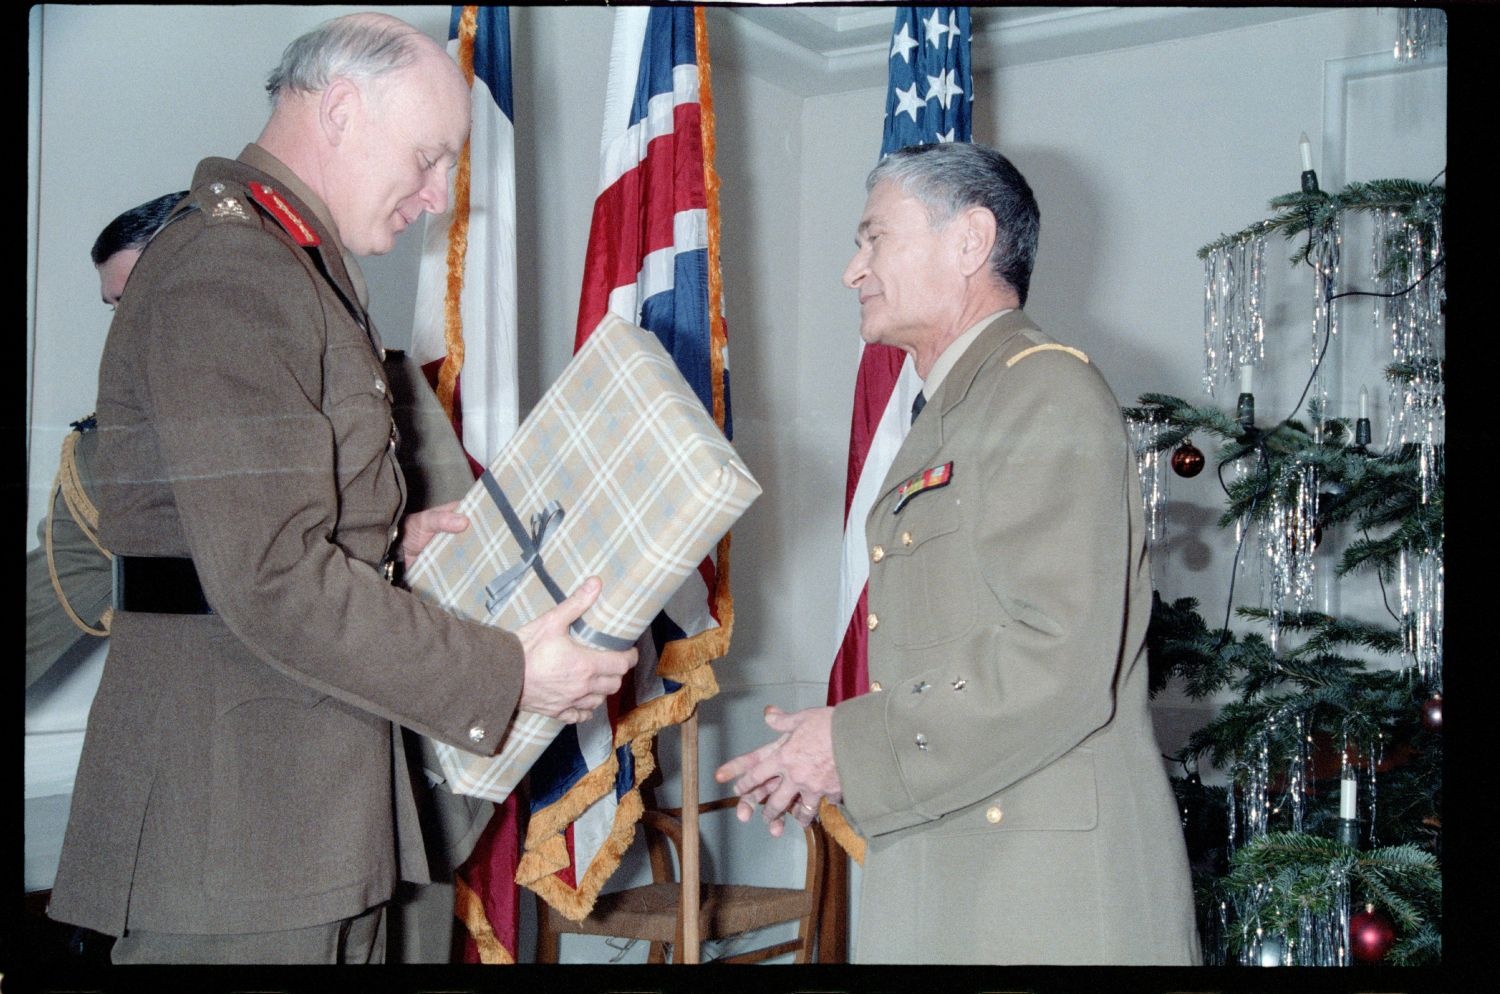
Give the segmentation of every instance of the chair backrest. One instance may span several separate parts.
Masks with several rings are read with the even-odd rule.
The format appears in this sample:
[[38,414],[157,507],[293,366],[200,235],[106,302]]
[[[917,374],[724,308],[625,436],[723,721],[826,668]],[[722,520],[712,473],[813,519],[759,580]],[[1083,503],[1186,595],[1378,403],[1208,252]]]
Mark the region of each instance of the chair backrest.
[[[674,962],[698,962],[697,944],[790,921],[798,922],[797,938],[718,958],[717,962],[738,963],[759,962],[793,951],[796,963],[812,962],[818,934],[820,899],[827,860],[828,838],[816,821],[805,830],[806,866],[802,888],[784,888],[712,882],[699,886],[698,928],[683,914],[684,890],[677,876],[677,865],[695,872],[697,863],[688,847],[696,845],[696,833],[685,831],[682,808],[659,806],[655,800],[655,788],[661,781],[660,765],[642,787],[644,810],[641,821],[653,883],[600,895],[590,916],[575,923],[538,899],[538,962],[557,962],[560,935],[566,933],[615,936],[649,941],[648,963],[666,962],[666,946],[672,946]],[[699,816],[734,809],[739,799],[727,796],[697,806]],[[691,719],[682,726],[684,753],[696,753],[696,721]],[[691,764],[684,762],[685,779]]]

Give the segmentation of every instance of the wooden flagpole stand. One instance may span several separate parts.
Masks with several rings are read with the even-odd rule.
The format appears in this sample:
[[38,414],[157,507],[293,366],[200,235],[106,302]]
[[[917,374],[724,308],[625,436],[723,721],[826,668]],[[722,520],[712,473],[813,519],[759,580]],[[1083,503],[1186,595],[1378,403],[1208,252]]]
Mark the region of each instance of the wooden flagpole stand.
[[683,844],[681,856],[681,941],[674,959],[682,963],[699,964],[701,939],[699,925],[700,891],[700,861],[698,762],[698,714],[696,706],[689,717],[680,724],[682,764],[682,818]]

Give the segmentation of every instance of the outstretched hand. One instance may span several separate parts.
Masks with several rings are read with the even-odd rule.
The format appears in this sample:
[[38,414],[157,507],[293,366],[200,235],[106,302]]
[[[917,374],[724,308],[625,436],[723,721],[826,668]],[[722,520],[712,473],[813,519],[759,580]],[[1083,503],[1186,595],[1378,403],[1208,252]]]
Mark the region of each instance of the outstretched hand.
[[772,836],[781,836],[786,813],[805,826],[815,818],[822,797],[835,801],[842,798],[842,784],[832,756],[832,707],[812,708],[788,713],[772,706],[765,709],[765,721],[772,730],[782,733],[777,739],[721,765],[714,774],[719,784],[733,782],[733,788],[741,799],[736,811],[740,821],[748,823],[758,804]]

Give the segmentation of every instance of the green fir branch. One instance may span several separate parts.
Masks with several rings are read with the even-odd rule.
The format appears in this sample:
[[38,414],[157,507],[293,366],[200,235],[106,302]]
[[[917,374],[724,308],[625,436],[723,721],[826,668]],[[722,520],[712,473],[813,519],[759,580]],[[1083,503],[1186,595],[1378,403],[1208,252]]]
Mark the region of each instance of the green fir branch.
[[1421,966],[1440,962],[1442,953],[1442,940],[1440,931],[1431,924],[1425,924],[1409,934],[1401,937],[1385,958],[1386,963],[1395,967]]
[[1342,886],[1347,883],[1352,904],[1371,904],[1390,916],[1403,933],[1416,934],[1429,927],[1440,912],[1441,874],[1434,856],[1406,843],[1362,852],[1335,839],[1295,832],[1272,832],[1252,840],[1231,856],[1229,873],[1223,879],[1223,886],[1242,893],[1258,891],[1267,897],[1260,909],[1261,919],[1277,931],[1287,932],[1294,928],[1300,911],[1327,912]]
[[[1293,192],[1273,198],[1269,206],[1280,213],[1268,219],[1256,222],[1233,234],[1224,235],[1199,249],[1197,255],[1205,260],[1213,251],[1276,232],[1289,240],[1310,229],[1327,229],[1342,213],[1368,213],[1391,210],[1401,213],[1408,222],[1429,227],[1441,217],[1446,195],[1444,187],[1403,179],[1352,182],[1337,194]],[[1294,262],[1307,262],[1307,247],[1292,256]]]
[[1413,931],[1431,918],[1434,910],[1440,906],[1442,889],[1441,871],[1434,855],[1408,843],[1361,852],[1350,870],[1350,878],[1354,891],[1364,903],[1372,904],[1389,914],[1402,931]]
[[[1335,618],[1318,612],[1295,613],[1282,614],[1279,624],[1282,631],[1293,631],[1305,635],[1303,643],[1287,653],[1290,658],[1330,653],[1340,646],[1356,646],[1384,653],[1399,653],[1403,646],[1401,634],[1390,627],[1352,620]],[[1272,613],[1267,609],[1246,607],[1237,612],[1243,617],[1269,621]]]

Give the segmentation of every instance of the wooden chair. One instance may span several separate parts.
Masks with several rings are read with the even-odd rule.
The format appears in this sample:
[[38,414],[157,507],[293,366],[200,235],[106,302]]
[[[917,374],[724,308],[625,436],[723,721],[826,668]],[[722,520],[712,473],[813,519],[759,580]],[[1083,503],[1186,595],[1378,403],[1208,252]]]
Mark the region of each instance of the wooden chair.
[[[683,883],[698,880],[698,836],[696,818],[691,815],[733,810],[738,802],[734,796],[697,804],[696,713],[683,724],[683,808],[656,807],[643,787],[646,810],[641,818],[654,882],[599,896],[590,915],[580,922],[572,921],[538,898],[537,963],[557,963],[560,935],[566,933],[609,936],[649,941],[648,963],[667,963],[666,948],[673,947],[672,962],[699,963],[699,943],[790,921],[798,922],[797,938],[713,960],[725,963],[754,963],[794,951],[797,964],[811,962],[819,926],[819,903],[825,869],[827,840],[817,821],[806,829],[807,861],[802,889],[700,882],[695,889]],[[684,872],[679,880],[674,867],[674,852]]]

